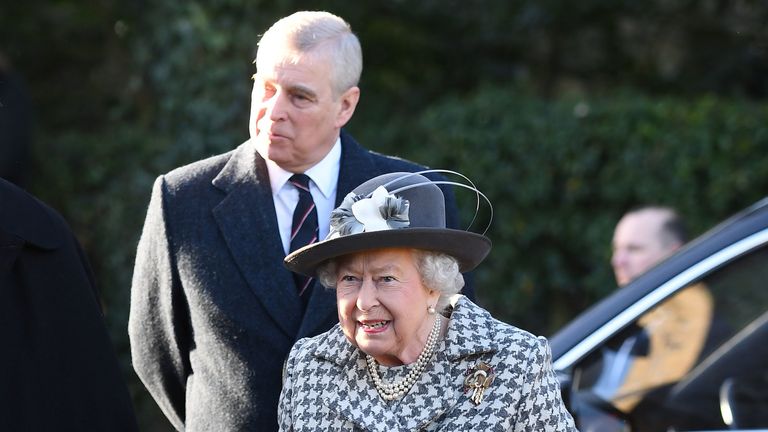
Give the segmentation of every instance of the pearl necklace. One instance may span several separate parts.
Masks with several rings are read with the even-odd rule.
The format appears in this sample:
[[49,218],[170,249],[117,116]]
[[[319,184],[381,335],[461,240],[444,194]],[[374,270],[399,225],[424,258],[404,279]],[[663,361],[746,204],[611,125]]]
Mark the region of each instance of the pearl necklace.
[[441,327],[441,317],[437,315],[434,324],[423,350],[417,359],[415,365],[401,381],[389,384],[384,383],[379,374],[377,364],[374,358],[370,355],[366,355],[367,368],[370,375],[378,392],[383,399],[389,401],[398,399],[405,395],[415,383],[426,368],[427,363],[434,354]]

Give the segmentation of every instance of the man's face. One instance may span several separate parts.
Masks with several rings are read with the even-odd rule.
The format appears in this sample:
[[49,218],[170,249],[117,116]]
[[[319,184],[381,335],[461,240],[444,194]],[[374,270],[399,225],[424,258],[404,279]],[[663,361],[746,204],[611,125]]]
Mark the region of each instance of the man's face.
[[[285,61],[287,57],[279,55],[264,56],[257,65],[258,71],[254,76],[249,132],[260,148],[265,149],[268,157],[289,172],[303,172],[324,158],[338,138],[340,128],[351,118],[359,96],[359,89],[354,86],[341,95],[334,95],[332,90],[330,57],[326,49],[321,48],[310,53],[303,54],[294,62]],[[271,51],[280,54],[280,49]]]
[[630,213],[623,217],[615,229],[612,245],[613,252],[611,262],[618,286],[624,286],[666,257],[679,247],[679,243],[670,241],[665,238],[662,231],[665,215],[649,211],[637,213]]

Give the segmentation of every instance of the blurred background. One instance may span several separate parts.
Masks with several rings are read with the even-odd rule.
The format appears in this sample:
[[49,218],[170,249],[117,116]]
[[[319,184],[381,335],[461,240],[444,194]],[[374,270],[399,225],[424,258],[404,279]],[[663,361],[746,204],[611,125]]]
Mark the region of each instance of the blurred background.
[[[107,320],[144,431],[163,431],[171,429],[132,371],[126,330],[133,259],[154,178],[174,167],[232,149],[246,139],[253,56],[259,35],[278,18],[302,9],[324,9],[345,17],[361,40],[364,53],[361,103],[347,129],[367,148],[466,173],[491,199],[496,213],[488,233],[495,245],[490,257],[474,275],[478,301],[501,319],[546,336],[615,288],[609,261],[613,227],[625,210],[647,202],[678,207],[695,235],[768,193],[768,2],[741,0],[558,1],[542,0],[457,1],[453,0],[385,0],[370,2],[274,0],[142,1],[95,0],[90,2],[26,0],[4,3],[0,15],[0,163],[1,172],[63,213],[82,241],[97,276]],[[468,224],[474,213],[474,196],[457,193]]]

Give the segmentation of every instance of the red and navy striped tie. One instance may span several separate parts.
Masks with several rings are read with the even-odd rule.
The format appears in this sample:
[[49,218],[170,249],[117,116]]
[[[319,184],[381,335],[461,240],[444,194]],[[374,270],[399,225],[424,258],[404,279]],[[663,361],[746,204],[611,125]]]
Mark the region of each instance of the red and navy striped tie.
[[[290,253],[304,246],[317,242],[318,238],[318,221],[317,212],[309,187],[310,178],[304,174],[294,174],[289,181],[299,191],[299,200],[293,214],[293,218],[290,245]],[[302,297],[311,285],[314,278],[312,278],[294,273],[294,278],[299,296]]]

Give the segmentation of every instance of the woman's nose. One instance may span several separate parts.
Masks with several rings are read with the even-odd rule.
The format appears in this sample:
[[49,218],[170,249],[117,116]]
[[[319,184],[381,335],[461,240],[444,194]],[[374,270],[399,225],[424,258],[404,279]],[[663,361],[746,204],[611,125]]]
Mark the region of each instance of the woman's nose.
[[373,282],[370,278],[365,278],[362,282],[357,301],[357,308],[362,311],[368,311],[372,308],[378,305],[377,294],[375,286]]

